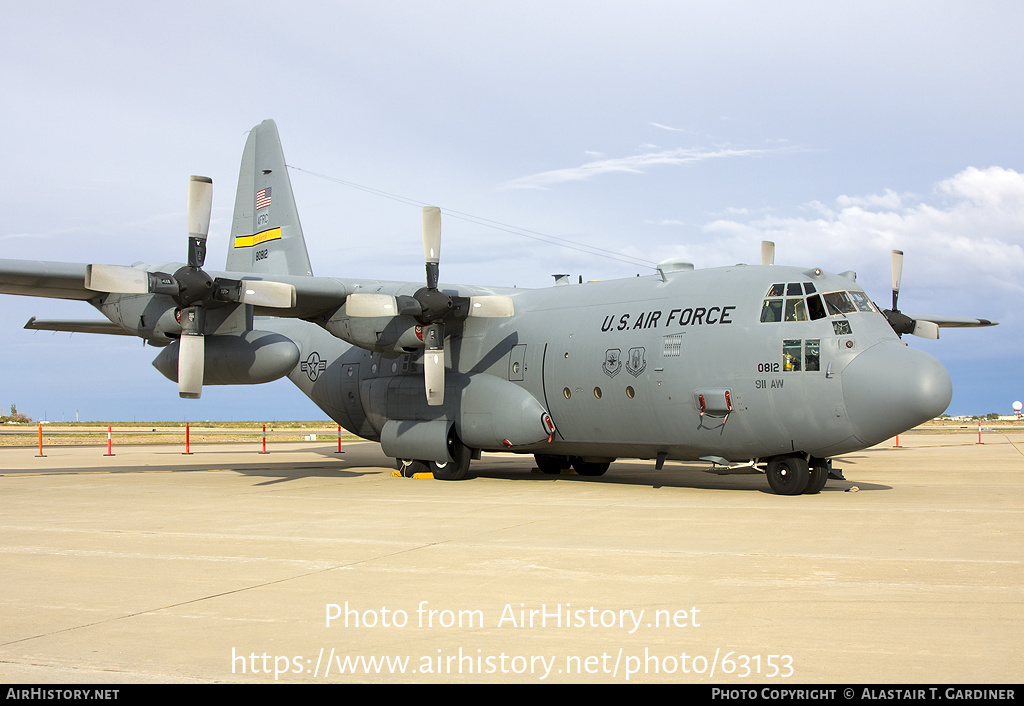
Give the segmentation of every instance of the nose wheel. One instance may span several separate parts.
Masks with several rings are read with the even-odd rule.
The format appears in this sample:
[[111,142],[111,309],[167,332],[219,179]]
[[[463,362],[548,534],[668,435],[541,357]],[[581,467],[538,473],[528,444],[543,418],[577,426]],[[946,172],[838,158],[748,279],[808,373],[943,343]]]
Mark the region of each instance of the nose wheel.
[[767,467],[766,474],[769,485],[776,494],[785,495],[797,495],[805,492],[810,481],[810,471],[807,461],[801,457],[787,457],[770,461]]
[[820,492],[824,487],[829,477],[831,469],[831,459],[812,458],[809,465],[809,482],[803,494],[815,494]]
[[770,486],[776,494],[785,495],[814,494],[819,493],[824,487],[828,479],[831,468],[831,460],[827,459],[812,457],[808,460],[801,456],[791,456],[774,459],[767,464],[766,475]]

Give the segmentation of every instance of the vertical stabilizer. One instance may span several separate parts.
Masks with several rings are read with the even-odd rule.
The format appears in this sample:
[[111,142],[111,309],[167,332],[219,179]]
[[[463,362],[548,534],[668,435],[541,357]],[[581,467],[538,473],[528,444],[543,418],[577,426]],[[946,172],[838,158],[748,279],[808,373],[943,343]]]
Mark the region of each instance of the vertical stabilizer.
[[312,271],[301,228],[276,124],[273,120],[266,120],[250,131],[243,153],[236,196],[232,228],[226,264],[226,271],[312,276]]

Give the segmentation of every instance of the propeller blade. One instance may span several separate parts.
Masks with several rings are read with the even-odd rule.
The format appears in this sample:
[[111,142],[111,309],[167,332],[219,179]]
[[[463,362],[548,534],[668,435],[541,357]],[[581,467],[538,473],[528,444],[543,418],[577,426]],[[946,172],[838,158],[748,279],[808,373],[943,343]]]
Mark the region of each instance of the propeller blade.
[[428,406],[440,406],[444,403],[445,361],[445,356],[443,348],[444,332],[443,325],[435,323],[424,327],[423,331],[425,347],[423,358],[425,388]]
[[196,399],[200,397],[204,377],[205,355],[205,308],[201,306],[192,306],[177,312],[182,331],[179,341],[178,372],[179,395],[183,398]]
[[761,241],[761,265],[774,265],[775,255],[775,243],[771,241]]
[[294,285],[277,282],[252,280],[242,280],[241,285],[239,302],[256,306],[275,308],[291,308],[295,306],[296,300],[296,290]]
[[513,300],[507,296],[493,295],[491,296],[471,296],[468,316],[486,318],[507,318],[514,315],[514,307]]
[[178,371],[178,378],[179,394],[181,398],[192,399],[198,399],[201,395],[204,374],[205,352],[205,336],[199,335],[182,335],[179,340]]
[[87,265],[84,283],[85,288],[90,290],[111,293],[144,294],[149,292],[149,273],[140,269],[126,266],[106,265]]
[[354,317],[374,317],[395,316],[398,312],[396,296],[373,293],[355,293],[349,295],[345,301],[347,315]]
[[212,209],[212,178],[201,176],[191,176],[188,189],[187,212],[187,221],[189,242],[188,263],[190,267],[201,268],[205,261],[207,239]]
[[939,339],[939,328],[938,324],[924,320],[915,320],[914,325],[914,329],[911,333],[916,336],[931,339]]
[[428,406],[441,406],[444,401],[444,349],[424,351],[423,361],[424,365],[424,376],[427,402]]
[[893,311],[898,311],[897,301],[900,288],[903,266],[903,259],[904,255],[903,251],[897,250],[892,251],[891,271],[893,298]]
[[433,290],[437,288],[441,240],[441,215],[439,207],[424,207],[422,211],[422,238],[427,277],[427,287]]
[[296,301],[296,291],[294,285],[278,282],[258,280],[238,280],[226,278],[217,278],[213,283],[213,299],[219,301],[241,303],[256,306],[276,308],[289,308],[294,306]]

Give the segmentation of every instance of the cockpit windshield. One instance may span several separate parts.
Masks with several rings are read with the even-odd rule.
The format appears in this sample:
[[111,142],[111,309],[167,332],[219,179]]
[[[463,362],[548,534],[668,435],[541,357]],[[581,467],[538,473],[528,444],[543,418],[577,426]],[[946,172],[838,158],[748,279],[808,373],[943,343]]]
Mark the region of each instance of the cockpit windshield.
[[878,310],[863,291],[835,291],[818,294],[813,284],[809,282],[801,283],[780,283],[771,285],[765,296],[760,319],[761,322],[777,322],[812,321],[832,316],[841,316],[861,312],[878,312]]

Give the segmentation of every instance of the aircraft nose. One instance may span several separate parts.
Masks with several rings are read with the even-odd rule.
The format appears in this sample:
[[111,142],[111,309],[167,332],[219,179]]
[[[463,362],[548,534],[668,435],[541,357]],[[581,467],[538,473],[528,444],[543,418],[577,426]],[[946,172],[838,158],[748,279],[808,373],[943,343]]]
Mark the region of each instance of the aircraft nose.
[[876,444],[941,414],[947,409],[952,397],[952,384],[948,373],[939,361],[927,354],[894,342],[877,344],[859,354],[842,372],[842,385],[848,417],[859,440],[868,445]]

